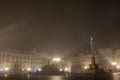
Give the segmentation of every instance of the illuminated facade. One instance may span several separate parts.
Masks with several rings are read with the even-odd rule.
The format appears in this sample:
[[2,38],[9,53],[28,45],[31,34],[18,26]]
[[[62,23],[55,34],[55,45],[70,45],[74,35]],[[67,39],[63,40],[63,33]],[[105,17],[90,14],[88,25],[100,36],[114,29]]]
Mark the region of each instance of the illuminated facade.
[[11,72],[15,69],[17,69],[14,71],[21,69],[23,71],[29,70],[27,69],[30,68],[34,68],[39,69],[45,65],[46,63],[46,59],[42,56],[40,56],[42,55],[34,51],[27,51],[13,50],[8,50],[6,51],[0,51],[0,68],[1,70],[5,70],[5,68],[8,68],[10,73]]
[[[41,53],[39,51],[33,50],[29,51],[13,50],[4,50],[6,51],[1,50],[0,53],[0,73],[1,71],[8,72],[17,71],[17,69],[19,73],[20,71],[25,72],[30,71],[31,68],[35,68],[37,70],[41,70],[42,67],[47,64],[48,60],[48,57],[50,57],[50,64],[57,64],[57,67],[61,70],[59,71],[66,70],[66,71],[69,70],[72,72],[79,72],[77,73],[83,72],[87,72],[87,68],[88,70],[90,63],[91,65],[91,58],[92,56],[89,51],[84,52],[79,54],[80,55],[69,57],[70,58],[60,59],[58,63],[58,61],[54,61],[52,56],[45,52]],[[95,51],[96,57],[96,63],[100,64],[99,68],[109,69],[113,69],[120,70],[120,64],[119,60],[120,54],[120,49],[117,49],[113,51],[112,49],[108,48],[104,49],[102,49],[97,51],[96,53]]]
[[91,55],[87,54],[82,54],[81,52],[81,54],[76,57],[77,56],[71,57],[71,72],[80,73],[81,72],[85,72],[85,69],[89,68],[89,66],[91,63]]
[[33,71],[34,73],[34,69],[36,72],[36,70],[41,71],[43,66],[47,65],[48,61],[49,56],[50,57],[49,61],[50,59],[50,65],[54,64],[58,64],[55,66],[57,67],[61,70],[64,70],[66,68],[68,69],[67,61],[66,63],[64,60],[60,60],[59,62],[55,61],[53,61],[53,57],[52,56],[51,58],[49,54],[48,56],[48,53],[44,52],[40,53],[42,52],[34,50],[29,51],[13,50],[9,49],[11,50],[4,50],[6,51],[1,50],[0,53],[0,70],[1,72],[5,72],[10,73],[8,72],[13,73],[11,72],[15,73],[16,71],[16,73],[20,72],[24,73],[25,72]]
[[[96,52],[95,53],[95,59],[97,64],[99,64],[99,68],[104,68],[102,69],[106,70],[113,69],[111,70],[115,69],[120,70],[120,63],[119,62],[120,58],[119,60],[120,54],[120,49],[117,49],[113,51],[113,49],[109,48],[105,48],[107,49],[101,49]],[[81,53],[78,55],[70,58],[71,62],[70,60],[71,64],[71,71],[77,73],[83,72],[87,72],[87,70],[89,67],[89,66],[92,62],[91,63],[92,53],[91,55],[89,51],[87,51],[82,53]]]

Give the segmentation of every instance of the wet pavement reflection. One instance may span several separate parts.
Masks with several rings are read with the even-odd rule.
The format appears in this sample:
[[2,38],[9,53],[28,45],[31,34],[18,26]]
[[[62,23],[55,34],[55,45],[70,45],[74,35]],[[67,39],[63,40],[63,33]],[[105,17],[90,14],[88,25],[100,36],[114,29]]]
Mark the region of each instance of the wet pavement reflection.
[[0,79],[0,80],[120,80],[120,73],[115,73],[111,76],[113,77],[111,79],[109,75],[108,78],[104,78],[102,77],[98,79],[97,77],[97,79],[93,78],[88,78],[86,75],[85,78],[78,77],[74,78],[69,78],[71,79],[64,77],[66,76],[38,76],[37,79],[36,78],[36,76],[32,76],[28,78],[30,79],[18,79],[20,78],[14,79],[10,79],[4,78],[6,79]]
[[113,76],[113,80],[120,80],[120,73],[114,73]]

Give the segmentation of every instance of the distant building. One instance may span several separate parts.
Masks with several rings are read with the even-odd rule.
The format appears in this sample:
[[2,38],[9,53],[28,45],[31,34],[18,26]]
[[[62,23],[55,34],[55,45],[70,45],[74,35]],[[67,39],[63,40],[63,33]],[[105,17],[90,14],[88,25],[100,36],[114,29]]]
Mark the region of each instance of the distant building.
[[92,55],[88,54],[81,53],[80,55],[71,57],[70,61],[71,59],[71,72],[78,73],[85,72],[85,69],[89,68],[89,64],[91,64],[91,56]]
[[[9,72],[11,72],[19,70],[20,71],[19,69],[21,69],[21,71],[25,71],[29,69],[29,68],[33,68],[38,69],[44,66],[47,62],[48,61],[44,58],[46,57],[44,57],[40,54],[36,52],[31,51],[27,51],[13,50],[8,50],[4,51],[0,51],[0,69],[4,71],[7,69],[5,68],[9,69]],[[14,70],[15,69],[17,70]]]
[[[35,50],[27,51],[18,50],[12,49],[8,49],[10,50],[1,50],[0,53],[0,72],[5,72],[10,73],[8,72],[13,73],[11,72],[16,73],[21,72],[25,73],[23,72],[33,71],[33,72],[38,70],[40,71],[45,64],[46,66],[49,57],[51,56],[47,54],[49,53],[43,52],[41,52],[34,49]],[[64,70],[67,66],[68,68],[67,62],[63,60],[62,60],[58,63],[57,61],[57,63],[52,61],[52,56],[50,59],[50,64],[58,64],[56,65],[60,70]]]
[[[96,52],[95,53],[95,59],[97,64],[99,64],[99,68],[102,68],[106,70],[111,69],[113,69],[113,67],[118,68],[116,69],[120,68],[120,63],[119,62],[120,58],[119,60],[120,54],[120,49],[118,49],[113,52],[112,49],[108,48],[104,49],[101,49]],[[92,55],[89,51],[85,51],[77,54],[80,54],[76,56],[72,56],[70,59],[71,65],[71,72],[77,73],[86,72],[87,72],[87,68],[88,69],[90,64],[92,63],[91,60]],[[115,65],[112,65],[113,62]]]

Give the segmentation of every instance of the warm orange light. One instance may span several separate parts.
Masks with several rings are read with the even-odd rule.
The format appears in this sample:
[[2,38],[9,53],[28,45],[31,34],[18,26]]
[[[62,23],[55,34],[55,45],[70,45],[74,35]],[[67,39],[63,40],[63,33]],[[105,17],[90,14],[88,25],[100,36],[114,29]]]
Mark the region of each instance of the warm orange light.
[[120,67],[120,66],[117,66],[115,67],[119,69]]
[[117,63],[115,62],[110,63],[113,65],[117,65]]
[[59,58],[52,58],[54,59],[52,60],[57,62],[62,60]]
[[7,67],[5,67],[4,70],[7,71],[10,69]]
[[84,69],[88,69],[90,67],[88,66],[84,66]]
[[38,71],[42,71],[41,67],[40,69],[39,67]]

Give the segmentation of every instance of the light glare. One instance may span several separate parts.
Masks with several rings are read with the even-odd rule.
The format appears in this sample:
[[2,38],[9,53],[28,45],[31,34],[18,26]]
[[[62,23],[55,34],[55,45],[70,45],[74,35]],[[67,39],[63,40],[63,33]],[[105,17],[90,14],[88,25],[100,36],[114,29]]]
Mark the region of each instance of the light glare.
[[32,69],[29,68],[26,70],[30,71]]
[[116,66],[116,68],[120,68],[120,66]]
[[84,69],[88,69],[90,67],[88,66],[84,66]]
[[63,69],[58,70],[61,71],[63,71]]
[[69,69],[67,68],[63,69],[66,71],[69,71]]
[[4,70],[7,71],[10,69],[7,67],[5,67]]
[[53,58],[53,61],[61,61],[61,59],[59,58]]
[[117,63],[116,62],[112,62],[112,65],[117,65]]
[[38,70],[38,71],[42,71],[40,67]]

